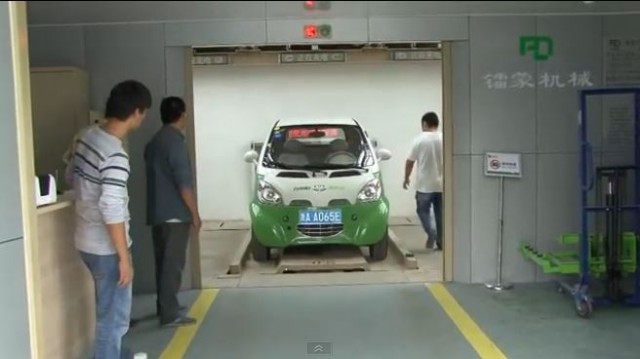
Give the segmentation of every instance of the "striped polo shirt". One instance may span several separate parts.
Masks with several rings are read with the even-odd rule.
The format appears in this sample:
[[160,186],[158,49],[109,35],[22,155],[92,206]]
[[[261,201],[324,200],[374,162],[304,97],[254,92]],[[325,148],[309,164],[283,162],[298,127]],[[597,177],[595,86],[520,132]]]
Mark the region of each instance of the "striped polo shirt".
[[67,179],[73,184],[75,205],[75,242],[77,250],[96,255],[111,255],[117,253],[105,224],[112,224],[125,223],[128,245],[132,245],[129,233],[130,214],[128,208],[129,200],[127,184],[130,172],[129,158],[123,147],[121,140],[105,131],[97,125],[93,125],[82,131],[77,137],[73,145],[73,155],[68,164]]

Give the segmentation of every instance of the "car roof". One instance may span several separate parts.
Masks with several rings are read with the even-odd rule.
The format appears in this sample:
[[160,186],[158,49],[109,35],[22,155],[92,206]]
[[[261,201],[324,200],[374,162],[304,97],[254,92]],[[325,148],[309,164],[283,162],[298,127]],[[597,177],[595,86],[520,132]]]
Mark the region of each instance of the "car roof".
[[277,126],[282,127],[292,126],[311,125],[353,125],[357,126],[358,124],[355,119],[345,117],[341,118],[315,118],[298,118],[282,119],[278,121]]

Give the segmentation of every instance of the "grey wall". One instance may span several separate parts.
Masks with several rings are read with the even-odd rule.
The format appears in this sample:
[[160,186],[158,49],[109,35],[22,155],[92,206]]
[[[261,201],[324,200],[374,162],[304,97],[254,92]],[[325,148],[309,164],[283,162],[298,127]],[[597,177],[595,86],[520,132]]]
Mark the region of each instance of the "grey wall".
[[13,66],[11,51],[8,2],[1,2],[0,7],[0,48],[4,49],[0,54],[0,106],[3,110],[0,120],[0,168],[6,169],[0,172],[0,227],[0,283],[2,283],[2,291],[0,295],[0,330],[0,357],[7,358],[26,358],[30,357],[25,267],[25,259],[21,212],[17,209],[21,207],[20,194],[20,184],[18,170],[18,156],[17,139]]
[[[497,237],[498,181],[482,175],[484,151],[518,152],[523,154],[523,178],[519,180],[507,180],[505,187],[505,223],[504,276],[511,281],[531,281],[545,278],[537,275],[535,267],[523,260],[518,251],[518,242],[525,240],[544,250],[555,249],[555,238],[562,233],[576,230],[578,222],[577,199],[577,116],[576,89],[568,86],[562,89],[548,89],[538,85],[533,88],[498,90],[488,89],[484,78],[485,74],[525,72],[531,74],[536,82],[545,73],[567,75],[574,71],[591,70],[593,85],[601,86],[602,38],[602,16],[564,17],[538,17],[522,16],[497,18],[487,17],[472,18],[470,24],[470,89],[471,135],[467,154],[459,152],[457,157],[471,173],[471,213],[465,213],[458,221],[471,223],[471,272],[466,276],[474,282],[490,280],[494,277],[496,256],[495,241]],[[549,61],[535,62],[530,56],[520,57],[518,51],[518,35],[545,35],[554,38],[555,54]]]
[[303,11],[302,2],[282,1],[248,1],[240,4],[235,1],[209,1],[205,2],[193,1],[157,1],[152,3],[140,1],[115,2],[111,1],[93,1],[89,3],[80,3],[68,1],[29,1],[29,14],[33,24],[57,25],[64,24],[88,24],[103,23],[189,21],[238,19],[249,20],[310,18],[314,17],[341,18],[396,18],[419,17],[429,15],[468,15],[557,14],[568,13],[575,14],[640,11],[640,3],[630,1],[620,1],[596,2],[590,5],[585,5],[577,1],[421,1],[333,1],[330,11],[311,13]]
[[[110,85],[129,76],[147,82],[157,99],[166,94],[184,95],[184,73],[180,47],[199,45],[245,44],[305,42],[300,35],[302,25],[310,21],[327,21],[333,25],[334,41],[340,42],[453,40],[454,120],[455,281],[480,282],[494,278],[496,254],[498,181],[483,177],[482,156],[485,151],[514,151],[523,153],[524,178],[506,183],[505,278],[515,282],[547,279],[521,257],[517,250],[518,241],[526,240],[546,250],[556,248],[555,239],[561,233],[577,230],[577,183],[576,88],[548,89],[537,87],[518,90],[493,90],[487,88],[483,76],[489,73],[529,72],[535,79],[544,73],[568,75],[574,71],[590,71],[593,85],[602,85],[603,39],[607,36],[640,36],[638,16],[617,16],[613,13],[640,10],[640,2],[598,2],[588,7],[581,2],[352,2],[334,2],[328,12],[305,13],[300,2],[213,2],[123,2],[96,2],[67,6],[65,2],[29,2],[32,65],[76,65],[88,68],[91,75],[92,105],[101,108]],[[153,290],[151,247],[149,236],[139,213],[133,227],[136,244],[137,291]],[[148,122],[136,135],[133,148],[132,210],[141,209],[144,202],[140,146],[158,126],[157,112],[152,114]],[[535,34],[550,36],[555,40],[555,56],[545,62],[536,62],[518,53],[518,36]]]

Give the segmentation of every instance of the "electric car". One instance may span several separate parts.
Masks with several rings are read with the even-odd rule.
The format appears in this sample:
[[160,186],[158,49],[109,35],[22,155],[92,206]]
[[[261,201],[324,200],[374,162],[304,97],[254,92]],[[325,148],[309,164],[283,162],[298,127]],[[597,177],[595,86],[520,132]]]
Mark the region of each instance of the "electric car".
[[375,148],[367,133],[356,120],[347,118],[322,120],[282,120],[275,123],[263,144],[244,154],[245,161],[254,165],[253,197],[249,207],[252,233],[251,250],[254,261],[267,261],[271,259],[271,248],[282,249],[292,246],[326,244],[368,247],[371,259],[377,261],[386,259],[389,242],[388,230],[389,202],[385,194],[379,162],[392,158],[388,150]]

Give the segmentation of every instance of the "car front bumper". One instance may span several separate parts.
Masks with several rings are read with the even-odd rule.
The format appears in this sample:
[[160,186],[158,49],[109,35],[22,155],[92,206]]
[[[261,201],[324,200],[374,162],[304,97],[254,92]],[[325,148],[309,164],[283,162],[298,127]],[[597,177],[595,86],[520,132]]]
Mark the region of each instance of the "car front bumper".
[[288,206],[280,206],[266,205],[255,201],[251,203],[250,210],[253,234],[256,240],[266,247],[277,248],[283,248],[296,245],[323,244],[347,244],[359,246],[366,246],[375,244],[384,238],[387,232],[389,211],[389,205],[387,200],[384,198],[378,201],[339,207],[333,207],[329,209],[341,209],[343,221],[341,227],[330,226],[310,234],[308,228],[298,225],[299,211],[307,208]]

